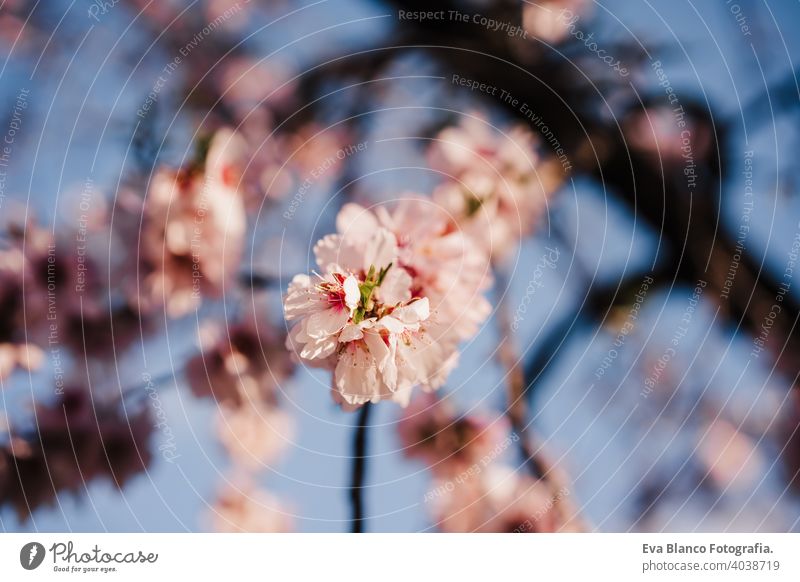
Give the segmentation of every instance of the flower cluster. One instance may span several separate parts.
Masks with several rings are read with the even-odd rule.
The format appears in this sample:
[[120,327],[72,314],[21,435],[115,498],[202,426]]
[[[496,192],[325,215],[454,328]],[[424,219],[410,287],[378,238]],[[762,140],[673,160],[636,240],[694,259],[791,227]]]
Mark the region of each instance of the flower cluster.
[[107,477],[118,489],[149,466],[151,455],[148,446],[154,424],[146,409],[130,413],[117,406],[99,405],[91,399],[88,389],[71,387],[51,406],[36,406],[36,431],[11,427],[8,434],[8,442],[0,445],[0,503],[11,505],[22,520],[39,507],[54,503],[56,495],[65,492],[77,493],[85,489],[91,480]]
[[292,520],[280,500],[267,491],[259,488],[251,481],[247,479],[241,479],[235,484],[229,484],[222,488],[211,512],[207,514],[207,520],[214,531],[222,533],[284,533],[292,530]]
[[545,480],[535,479],[504,466],[491,466],[482,474],[469,477],[453,487],[446,487],[446,492],[433,503],[433,516],[439,530],[450,533],[544,533],[581,531],[581,524],[569,498],[570,490],[565,487],[555,489]]
[[575,510],[568,498],[570,492],[565,479],[557,469],[551,468],[547,479],[535,479],[504,464],[503,460],[521,437],[509,431],[507,420],[477,413],[459,414],[448,400],[440,400],[431,394],[416,398],[403,413],[398,424],[398,433],[407,456],[424,462],[434,477],[432,487],[425,495],[424,500],[438,529],[447,532],[496,532],[519,533],[575,531],[580,527]]
[[286,320],[295,321],[286,344],[303,364],[334,370],[333,391],[334,400],[349,408],[383,400],[392,400],[406,406],[415,385],[429,391],[440,387],[458,360],[458,343],[471,337],[492,309],[481,293],[490,282],[487,257],[467,236],[453,228],[448,216],[432,203],[421,198],[408,197],[391,211],[379,206],[375,212],[352,203],[344,206],[337,217],[337,233],[322,238],[314,248],[319,274],[294,276],[284,303]]
[[23,332],[23,292],[22,277],[24,270],[25,259],[21,250],[17,248],[0,251],[0,381],[5,380],[18,366],[30,370],[36,368],[43,358],[43,351],[32,343],[28,342]]
[[214,322],[207,322],[200,327],[201,352],[189,361],[186,371],[187,380],[194,395],[198,397],[210,397],[216,400],[218,408],[214,426],[217,438],[231,462],[233,477],[220,492],[208,512],[208,524],[216,531],[276,532],[289,530],[290,521],[280,509],[280,503],[272,494],[256,486],[256,476],[278,460],[288,444],[294,429],[292,418],[280,406],[279,383],[291,373],[290,357],[283,346],[284,340],[266,320],[253,317],[222,326]]
[[163,167],[153,175],[147,197],[139,209],[133,199],[129,204],[134,214],[140,214],[142,224],[140,238],[140,275],[132,292],[140,311],[149,312],[155,307],[163,305],[168,317],[180,317],[197,308],[204,296],[221,297],[225,289],[236,278],[243,247],[247,221],[244,202],[238,190],[245,148],[242,138],[228,128],[216,132],[210,142],[208,152],[202,164],[176,170]]
[[464,231],[468,233],[493,259],[502,260],[510,254],[521,238],[531,233],[536,223],[546,211],[547,198],[560,186],[563,179],[562,169],[555,161],[539,153],[539,141],[527,127],[519,125],[503,130],[496,128],[479,114],[475,113],[465,117],[459,125],[447,127],[439,133],[428,152],[431,166],[448,179],[432,193],[434,201],[447,211]]
[[458,415],[447,400],[440,400],[433,394],[425,394],[414,399],[410,406],[405,409],[398,425],[398,433],[407,457],[419,460],[426,464],[434,474],[446,477],[453,477],[465,472],[469,473],[470,467],[480,463],[484,459],[493,457],[494,451],[502,449],[508,430],[507,422],[501,418],[495,419],[479,414]]

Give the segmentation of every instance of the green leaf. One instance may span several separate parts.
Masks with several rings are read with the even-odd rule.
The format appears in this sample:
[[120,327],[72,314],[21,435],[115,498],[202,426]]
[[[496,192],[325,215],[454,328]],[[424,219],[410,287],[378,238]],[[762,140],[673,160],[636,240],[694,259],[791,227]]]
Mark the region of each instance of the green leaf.
[[474,215],[482,206],[484,201],[478,197],[472,196],[468,196],[466,201],[467,207],[467,216],[470,217]]
[[355,311],[353,317],[353,322],[357,324],[364,320],[365,315],[365,311],[364,307],[359,306]]
[[366,306],[370,299],[372,293],[373,287],[369,282],[365,282],[359,286],[362,305]]

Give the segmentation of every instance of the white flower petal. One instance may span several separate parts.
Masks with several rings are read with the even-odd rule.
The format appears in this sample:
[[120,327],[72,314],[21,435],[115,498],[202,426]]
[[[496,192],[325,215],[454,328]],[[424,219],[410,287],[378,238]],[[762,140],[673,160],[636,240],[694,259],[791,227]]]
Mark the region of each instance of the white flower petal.
[[322,310],[327,308],[327,299],[317,290],[313,286],[310,278],[305,275],[298,275],[290,282],[288,293],[284,301],[284,310],[286,319],[290,320]]
[[357,307],[361,297],[358,281],[354,276],[350,275],[345,280],[343,286],[345,293],[345,303],[351,310],[351,311]]
[[396,388],[397,380],[397,369],[395,360],[396,354],[396,338],[391,335],[388,339],[388,344],[379,333],[373,331],[365,334],[364,340],[370,351],[371,355],[375,358],[379,371],[388,390],[393,392]]
[[327,358],[335,352],[337,346],[337,342],[332,336],[319,339],[311,339],[303,348],[300,352],[300,357],[307,360],[322,359]]
[[406,329],[406,325],[399,320],[391,316],[385,316],[379,320],[380,326],[384,328],[391,333],[396,334],[403,333]]
[[395,235],[386,229],[381,227],[374,231],[373,235],[365,244],[362,267],[367,272],[372,265],[377,270],[387,267],[388,265],[397,261],[398,250],[397,241]]
[[406,270],[394,264],[389,270],[380,286],[376,290],[377,296],[385,305],[395,305],[410,301],[412,296],[411,291],[411,287],[413,282],[411,277]]
[[427,320],[430,315],[430,305],[427,296],[397,309],[392,313],[392,316],[407,325],[415,324]]
[[350,323],[346,325],[340,334],[338,339],[340,343],[345,343],[357,340],[363,338],[364,335],[359,325]]
[[357,204],[353,203],[348,203],[343,206],[339,212],[336,219],[337,231],[349,240],[357,244],[362,244],[366,243],[378,227],[378,223],[372,212]]
[[376,363],[364,344],[353,342],[342,352],[334,374],[334,385],[344,401],[350,404],[362,404],[368,402],[380,402],[382,381],[378,377],[378,371]]
[[335,270],[342,269],[356,271],[362,269],[363,259],[363,251],[356,244],[342,236],[337,234],[332,234],[324,237],[318,241],[314,247],[314,252],[319,268],[324,272],[331,272]]
[[349,318],[349,314],[346,310],[338,308],[330,308],[313,314],[308,319],[306,330],[307,335],[312,338],[320,338],[336,334],[343,329]]

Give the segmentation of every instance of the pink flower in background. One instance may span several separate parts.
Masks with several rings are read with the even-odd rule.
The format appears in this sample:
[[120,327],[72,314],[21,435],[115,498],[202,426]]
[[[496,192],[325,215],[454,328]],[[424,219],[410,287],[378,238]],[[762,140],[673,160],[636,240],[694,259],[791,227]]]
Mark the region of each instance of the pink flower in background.
[[442,173],[446,181],[434,191],[433,200],[442,207],[461,229],[483,245],[487,253],[500,260],[508,256],[522,237],[528,235],[546,211],[547,199],[558,187],[562,180],[560,168],[551,159],[545,158],[539,153],[539,141],[528,128],[520,125],[507,129],[496,128],[480,115],[475,114],[465,117],[459,125],[446,128],[439,133],[429,150],[430,165]]
[[340,125],[327,126],[314,122],[310,122],[303,125],[290,135],[287,141],[287,151],[291,157],[289,161],[297,173],[305,178],[312,177],[317,184],[328,184],[334,181],[340,175],[345,164],[346,146],[351,144],[352,140],[347,131]]
[[201,326],[199,334],[201,352],[188,361],[186,368],[187,380],[192,391],[197,397],[213,397],[217,402],[230,407],[245,406],[249,401],[276,404],[279,385],[292,371],[292,362],[284,347],[285,337],[264,321],[245,320],[227,325],[206,322]]
[[477,531],[491,533],[544,533],[580,531],[574,527],[578,524],[569,520],[575,516],[569,502],[569,489],[563,488],[554,491],[548,481],[535,479],[509,468],[500,468],[487,472],[488,501],[490,508],[490,518],[479,526]]
[[[241,175],[237,187],[248,211],[261,211],[266,199],[272,201],[284,198],[291,190],[296,181],[296,167],[286,158],[291,149],[287,136],[275,130],[274,125],[273,112],[265,107],[248,106],[246,99],[243,104],[238,101],[229,104],[236,112],[236,106],[243,109],[237,114],[242,118],[236,133],[239,146],[230,153],[235,154],[236,165],[241,169]],[[234,99],[236,94],[226,96]]]
[[398,433],[407,457],[420,459],[436,474],[442,476],[456,476],[463,471],[468,471],[472,465],[482,466],[481,462],[492,457],[494,450],[502,450],[504,439],[508,439],[508,423],[502,419],[492,419],[478,414],[460,415],[445,401],[438,399],[434,394],[423,394],[413,400],[410,406],[404,410],[398,425]]
[[103,478],[119,489],[148,467],[152,458],[148,443],[151,438],[154,424],[147,409],[123,409],[118,403],[102,404],[93,399],[85,387],[68,387],[56,401],[47,406],[36,405],[36,431],[22,430],[11,426],[9,440],[0,445],[0,504],[12,505],[20,519],[25,519],[37,508],[55,503],[57,495],[64,492],[80,492],[93,480]]
[[526,32],[535,38],[539,38],[551,43],[556,43],[565,39],[575,25],[575,21],[589,11],[591,4],[588,0],[538,0],[534,2],[524,2],[523,7],[522,23]]
[[[670,107],[658,106],[637,111],[628,118],[623,126],[625,137],[632,148],[649,158],[654,166],[660,168],[665,165],[678,166],[685,162],[684,155],[689,147],[694,155],[706,155],[712,144],[713,138],[711,128],[694,118],[687,116],[683,126],[676,125],[675,114]],[[691,136],[691,142],[683,142],[686,135]]]
[[221,492],[207,515],[211,527],[214,531],[222,533],[276,533],[289,532],[292,528],[292,520],[280,500],[267,491],[259,488],[248,478],[240,478],[233,483],[227,484]]
[[235,465],[250,472],[262,469],[270,463],[275,461],[286,447],[293,430],[292,419],[288,414],[275,407],[254,402],[248,402],[239,407],[220,406],[215,428],[218,438]]
[[13,248],[0,250],[0,381],[4,380],[10,376],[13,371],[19,367],[31,370],[39,366],[43,358],[43,352],[35,345],[25,340],[27,333],[23,333],[25,320],[23,310],[23,280],[26,260],[25,256],[20,248]]
[[139,294],[137,302],[140,309],[146,311],[163,304],[169,317],[179,317],[198,307],[204,295],[217,298],[237,278],[246,227],[246,217],[243,199],[238,190],[244,145],[240,136],[226,128],[217,132],[211,141],[202,172],[191,169],[181,170],[160,169],[153,177],[142,210],[144,222],[140,239],[143,280],[137,283]]
[[16,343],[0,343],[0,380],[4,380],[18,367],[30,371],[37,370],[41,365],[44,359],[44,353],[36,344],[26,343],[17,344]]
[[727,420],[718,417],[701,426],[698,432],[699,441],[695,451],[707,478],[720,489],[733,491],[751,490],[764,475],[768,461],[756,441],[749,436],[739,427]]
[[577,515],[569,500],[569,490],[565,488],[554,490],[544,481],[531,478],[507,467],[490,466],[476,474],[468,475],[458,481],[437,480],[433,491],[443,492],[433,498],[431,510],[436,525],[441,531],[451,533],[528,533],[580,531]]

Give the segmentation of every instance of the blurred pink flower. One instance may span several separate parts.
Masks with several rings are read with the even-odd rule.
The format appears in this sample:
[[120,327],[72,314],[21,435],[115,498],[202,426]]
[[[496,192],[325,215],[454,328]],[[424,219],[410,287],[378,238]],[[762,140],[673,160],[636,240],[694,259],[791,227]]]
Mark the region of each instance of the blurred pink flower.
[[590,0],[537,0],[524,2],[522,20],[525,31],[532,36],[543,40],[549,43],[558,43],[566,38],[577,17],[583,16],[591,6]]
[[460,415],[446,402],[439,399],[434,394],[424,394],[415,398],[409,407],[403,411],[398,427],[398,431],[406,456],[420,459],[436,474],[453,476],[468,470],[473,465],[478,465],[497,448],[502,447],[503,440],[508,438],[508,423],[503,419],[494,420],[477,414]]
[[263,321],[246,320],[225,326],[210,322],[204,323],[200,330],[200,342],[201,352],[186,364],[187,380],[192,391],[197,397],[212,397],[225,406],[245,406],[250,402],[276,404],[279,385],[292,372],[292,363],[284,347],[285,337]]
[[189,169],[177,171],[165,168],[159,169],[153,177],[143,209],[144,218],[140,242],[143,276],[136,301],[141,310],[148,311],[163,304],[169,317],[180,317],[198,307],[203,296],[220,297],[227,286],[236,280],[243,247],[246,224],[244,201],[237,190],[241,174],[241,161],[246,146],[240,136],[228,129],[222,129],[215,134],[210,144],[203,171]]
[[657,106],[634,112],[625,121],[623,128],[625,137],[633,148],[649,158],[656,168],[660,168],[664,165],[681,166],[685,164],[687,159],[684,154],[704,158],[712,144],[712,132],[709,127],[690,116],[684,116],[680,125],[673,109],[665,106]]
[[53,405],[36,407],[35,430],[30,432],[11,428],[9,443],[0,446],[0,503],[11,505],[22,519],[38,508],[53,503],[56,495],[66,492],[78,493],[94,479],[106,476],[117,488],[121,488],[135,475],[146,469],[151,459],[148,442],[154,426],[146,410],[126,411],[115,405],[93,403],[86,388],[67,388]]
[[336,125],[327,127],[314,122],[309,122],[300,127],[297,131],[291,133],[288,140],[287,147],[292,156],[290,162],[300,176],[307,177],[311,176],[316,183],[330,183],[339,177],[344,166],[347,153],[346,146],[350,141],[348,134],[340,125]]
[[262,489],[258,489],[249,479],[240,479],[234,484],[228,484],[221,492],[208,514],[209,521],[213,531],[224,533],[282,533],[289,532],[292,528],[292,522],[291,517],[278,499],[268,492]]
[[44,352],[36,345],[29,343],[25,344],[5,343],[0,343],[0,381],[5,379],[18,367],[31,371],[38,369],[42,363],[44,358]]
[[508,256],[522,237],[530,234],[546,210],[548,198],[561,183],[560,168],[539,154],[539,141],[526,126],[520,125],[507,129],[496,128],[480,115],[472,114],[465,117],[459,125],[449,127],[441,131],[429,149],[430,166],[442,173],[446,181],[434,191],[433,199],[463,231],[483,246],[486,253],[499,260]]
[[554,491],[545,481],[518,474],[508,468],[491,466],[476,475],[461,479],[457,483],[452,481],[438,481],[436,491],[444,491],[443,495],[438,496],[432,506],[433,517],[438,528],[442,531],[450,533],[540,533],[580,531],[577,515],[568,499],[570,492],[565,487]]
[[245,55],[226,57],[219,65],[218,80],[218,89],[224,103],[231,107],[240,119],[246,122],[246,118],[262,107],[275,109],[290,105],[295,95],[296,88],[291,80],[291,69],[276,59],[259,59]]
[[755,441],[727,420],[719,418],[701,427],[700,439],[696,451],[697,456],[706,472],[705,474],[719,489],[750,490],[758,484],[767,469],[767,460]]
[[238,407],[220,406],[215,428],[218,437],[236,466],[249,471],[258,471],[277,459],[288,443],[293,429],[291,416],[272,406],[250,401]]
[[115,348],[121,349],[140,336],[142,322],[124,300],[122,288],[115,287],[111,273],[102,266],[95,253],[94,235],[103,236],[108,230],[104,225],[57,239],[51,231],[32,222],[18,223],[13,220],[5,226],[8,247],[0,251],[0,377],[5,377],[15,366],[36,369],[43,359],[42,351],[35,345],[65,346],[71,349],[79,359],[103,357]]

